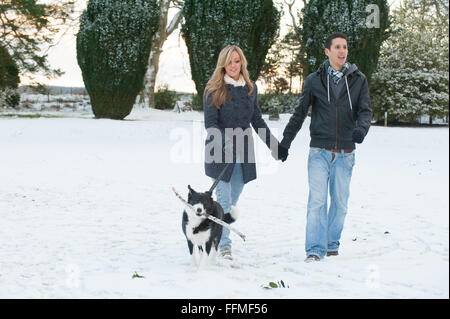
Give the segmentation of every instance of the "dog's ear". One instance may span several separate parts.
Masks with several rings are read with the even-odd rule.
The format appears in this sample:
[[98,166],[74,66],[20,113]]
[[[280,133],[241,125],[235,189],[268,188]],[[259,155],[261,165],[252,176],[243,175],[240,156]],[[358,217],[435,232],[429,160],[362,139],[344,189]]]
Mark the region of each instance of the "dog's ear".
[[192,187],[191,189],[190,185],[188,185],[188,189],[189,189],[187,201],[190,202],[192,198]]
[[196,194],[198,193],[192,188],[191,187],[189,184],[188,186],[189,191],[188,196],[188,203],[191,203],[192,199],[197,196]]

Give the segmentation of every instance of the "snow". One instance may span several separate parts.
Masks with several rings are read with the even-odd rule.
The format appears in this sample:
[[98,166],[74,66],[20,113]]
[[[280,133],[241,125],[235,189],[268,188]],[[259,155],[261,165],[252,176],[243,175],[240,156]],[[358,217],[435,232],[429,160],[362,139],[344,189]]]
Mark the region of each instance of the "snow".
[[[294,141],[287,162],[275,162],[258,139],[258,179],[247,184],[238,204],[241,214],[234,227],[246,235],[245,242],[232,232],[234,261],[218,260],[218,264],[199,271],[192,267],[181,225],[182,204],[171,191],[172,185],[186,198],[188,184],[200,191],[208,190],[212,182],[204,173],[202,160],[203,114],[198,112],[172,112],[137,108],[124,121],[98,120],[74,114],[63,118],[0,118],[0,210],[1,216],[0,247],[0,298],[307,298],[449,298],[449,128],[406,128],[372,127],[364,143],[358,146],[353,174],[348,212],[338,257],[329,257],[317,263],[304,263],[304,244],[308,189],[306,164],[309,139],[309,118]],[[280,136],[289,118],[289,114],[282,114],[280,121],[266,121],[276,135]],[[284,281],[289,288],[262,289],[271,282]],[[135,273],[145,278],[132,278]]]

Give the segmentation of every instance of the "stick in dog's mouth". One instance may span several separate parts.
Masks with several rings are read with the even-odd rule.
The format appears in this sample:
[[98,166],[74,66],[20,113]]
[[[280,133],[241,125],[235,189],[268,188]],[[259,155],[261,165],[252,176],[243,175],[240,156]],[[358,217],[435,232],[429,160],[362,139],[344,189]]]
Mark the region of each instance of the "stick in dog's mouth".
[[[205,212],[204,211],[201,215],[227,228],[239,235],[244,241],[246,240],[246,236],[237,230],[232,227],[228,224],[222,220],[210,215]],[[196,214],[197,214],[197,212],[194,207],[187,202],[176,190],[173,186],[172,189],[176,196],[182,201],[185,206],[191,210]]]

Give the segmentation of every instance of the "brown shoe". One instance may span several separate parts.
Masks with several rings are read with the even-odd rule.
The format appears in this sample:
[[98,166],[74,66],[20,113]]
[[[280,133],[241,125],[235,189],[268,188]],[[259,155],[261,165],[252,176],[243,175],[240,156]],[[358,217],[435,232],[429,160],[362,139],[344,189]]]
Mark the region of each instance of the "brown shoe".
[[232,260],[233,258],[232,259],[231,249],[227,247],[225,247],[220,250],[220,256],[225,259]]
[[338,253],[338,251],[328,251],[326,255],[327,257],[332,256],[336,256],[340,255]]
[[317,255],[313,255],[311,254],[310,256],[309,254],[305,260],[306,263],[315,262],[320,261],[320,259]]

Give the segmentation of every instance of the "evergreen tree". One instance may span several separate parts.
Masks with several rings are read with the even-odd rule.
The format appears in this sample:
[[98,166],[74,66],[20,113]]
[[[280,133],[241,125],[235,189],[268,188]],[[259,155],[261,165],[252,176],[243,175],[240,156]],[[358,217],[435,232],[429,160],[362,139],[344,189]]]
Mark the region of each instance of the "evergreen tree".
[[137,95],[142,88],[150,51],[152,37],[156,31],[159,23],[159,8],[154,0],[125,0],[121,1],[109,0],[90,0],[86,10],[82,13],[80,28],[77,38],[77,58],[82,74],[86,89],[90,96],[93,112],[97,118],[103,118],[122,119],[130,113]]
[[0,45],[0,108],[5,106],[10,107],[15,107],[19,104],[20,100],[20,96],[17,92],[16,88],[20,82],[18,66],[12,58],[7,49]]
[[286,52],[284,52],[280,41],[278,40],[269,50],[267,54],[263,65],[260,72],[260,77],[265,85],[265,93],[271,94],[276,92],[277,88],[275,82],[280,78],[280,74],[283,67],[283,61],[286,57]]
[[310,0],[302,10],[302,16],[300,16],[301,25],[298,31],[304,45],[305,52],[307,56],[307,74],[314,72],[326,58],[324,51],[326,38],[331,34],[337,32],[342,32],[347,34],[349,51],[348,61],[355,63],[358,67],[366,76],[370,84],[371,75],[376,68],[378,62],[380,47],[383,41],[387,38],[388,34],[386,31],[389,26],[389,9],[387,0],[337,0],[333,1],[323,0]]
[[292,89],[293,79],[296,77],[301,77],[303,73],[303,66],[301,63],[301,46],[294,32],[290,31],[283,38],[279,38],[267,53],[266,58],[260,73],[260,76],[265,85],[265,92],[279,94],[287,90],[292,94]]
[[430,116],[430,125],[433,118],[441,118],[448,116],[449,108],[449,61],[448,6],[446,19],[442,19],[435,7],[422,5],[421,1],[413,0],[403,1],[398,10],[394,10],[394,31],[382,48],[378,70],[374,73],[371,93],[375,116],[378,120],[384,118],[384,112],[388,112],[389,121],[401,121],[416,122],[418,117],[425,114]]
[[271,0],[186,0],[183,9],[185,22],[182,26],[182,33],[186,43],[190,59],[191,72],[198,94],[202,96],[207,82],[215,69],[219,53],[227,45],[238,45],[243,50],[248,62],[248,69],[252,80],[257,80],[267,53],[277,37],[279,28],[280,14]]
[[287,51],[287,56],[286,54],[287,61],[286,70],[286,74],[289,79],[289,92],[292,93],[292,82],[293,78],[297,77],[304,78],[304,70],[305,60],[302,45],[298,38],[293,30],[291,32],[287,33],[282,42],[283,49]]
[[0,89],[13,88],[17,88],[20,81],[19,76],[19,71],[17,65],[12,58],[7,49],[0,45]]

